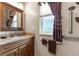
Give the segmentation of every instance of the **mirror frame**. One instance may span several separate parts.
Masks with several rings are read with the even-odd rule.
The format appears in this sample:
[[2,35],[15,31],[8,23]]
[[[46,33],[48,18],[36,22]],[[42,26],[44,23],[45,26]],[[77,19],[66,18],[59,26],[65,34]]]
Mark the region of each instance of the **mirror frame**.
[[0,31],[23,31],[24,30],[23,27],[23,21],[24,17],[23,19],[23,13],[24,11],[10,4],[6,2],[0,2],[3,4],[10,8],[11,8],[16,11],[21,13],[21,28],[16,27],[14,28],[9,29],[7,30],[3,29]]

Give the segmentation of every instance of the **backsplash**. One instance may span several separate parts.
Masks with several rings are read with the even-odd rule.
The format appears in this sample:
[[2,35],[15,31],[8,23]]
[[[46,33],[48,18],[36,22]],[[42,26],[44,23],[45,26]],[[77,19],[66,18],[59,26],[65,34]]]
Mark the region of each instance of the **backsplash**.
[[24,31],[8,31],[6,32],[5,30],[4,32],[0,32],[0,37],[4,36],[7,37],[11,35],[9,34],[13,34],[22,32]]

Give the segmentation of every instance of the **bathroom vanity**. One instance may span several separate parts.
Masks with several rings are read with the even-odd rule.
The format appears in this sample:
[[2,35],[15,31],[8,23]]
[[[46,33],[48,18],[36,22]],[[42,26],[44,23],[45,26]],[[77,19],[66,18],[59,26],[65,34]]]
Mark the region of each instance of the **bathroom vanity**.
[[3,56],[34,56],[34,35],[30,34],[28,34],[21,36],[11,37],[4,39],[0,39],[0,55]]
[[4,2],[0,2],[0,32],[5,32],[3,31],[8,32],[9,31],[10,32],[14,31],[15,32],[19,32],[16,34],[17,33],[12,34],[11,32],[11,35],[6,38],[3,34],[4,37],[3,38],[0,34],[0,56],[34,56],[34,35],[32,34],[27,33],[29,34],[26,33],[25,35],[18,33],[21,31],[25,31],[23,30],[24,28],[24,27],[23,23],[24,25],[23,20],[23,13],[24,11],[8,3]]

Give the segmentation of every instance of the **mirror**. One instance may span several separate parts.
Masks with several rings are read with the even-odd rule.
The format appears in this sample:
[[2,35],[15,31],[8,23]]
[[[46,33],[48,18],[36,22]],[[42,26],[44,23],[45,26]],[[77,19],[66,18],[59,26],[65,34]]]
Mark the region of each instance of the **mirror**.
[[5,7],[2,11],[3,15],[2,26],[2,31],[12,31],[23,30],[22,24],[23,20],[22,22],[23,18],[23,11],[17,8],[13,7],[10,8],[9,6],[9,8]]

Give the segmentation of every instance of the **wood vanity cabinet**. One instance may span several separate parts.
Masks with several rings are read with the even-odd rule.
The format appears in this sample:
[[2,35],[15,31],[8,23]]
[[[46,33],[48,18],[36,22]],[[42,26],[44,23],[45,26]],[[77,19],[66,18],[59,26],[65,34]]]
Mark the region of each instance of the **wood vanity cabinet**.
[[[0,55],[5,56],[34,56],[34,39],[32,37],[28,43],[25,43],[25,41],[20,41],[16,43],[9,44],[8,46],[6,45],[3,46],[2,54]],[[21,43],[22,43],[22,44],[21,45]],[[10,46],[9,47],[9,45],[10,45]],[[7,47],[7,48],[6,49],[6,47]]]

